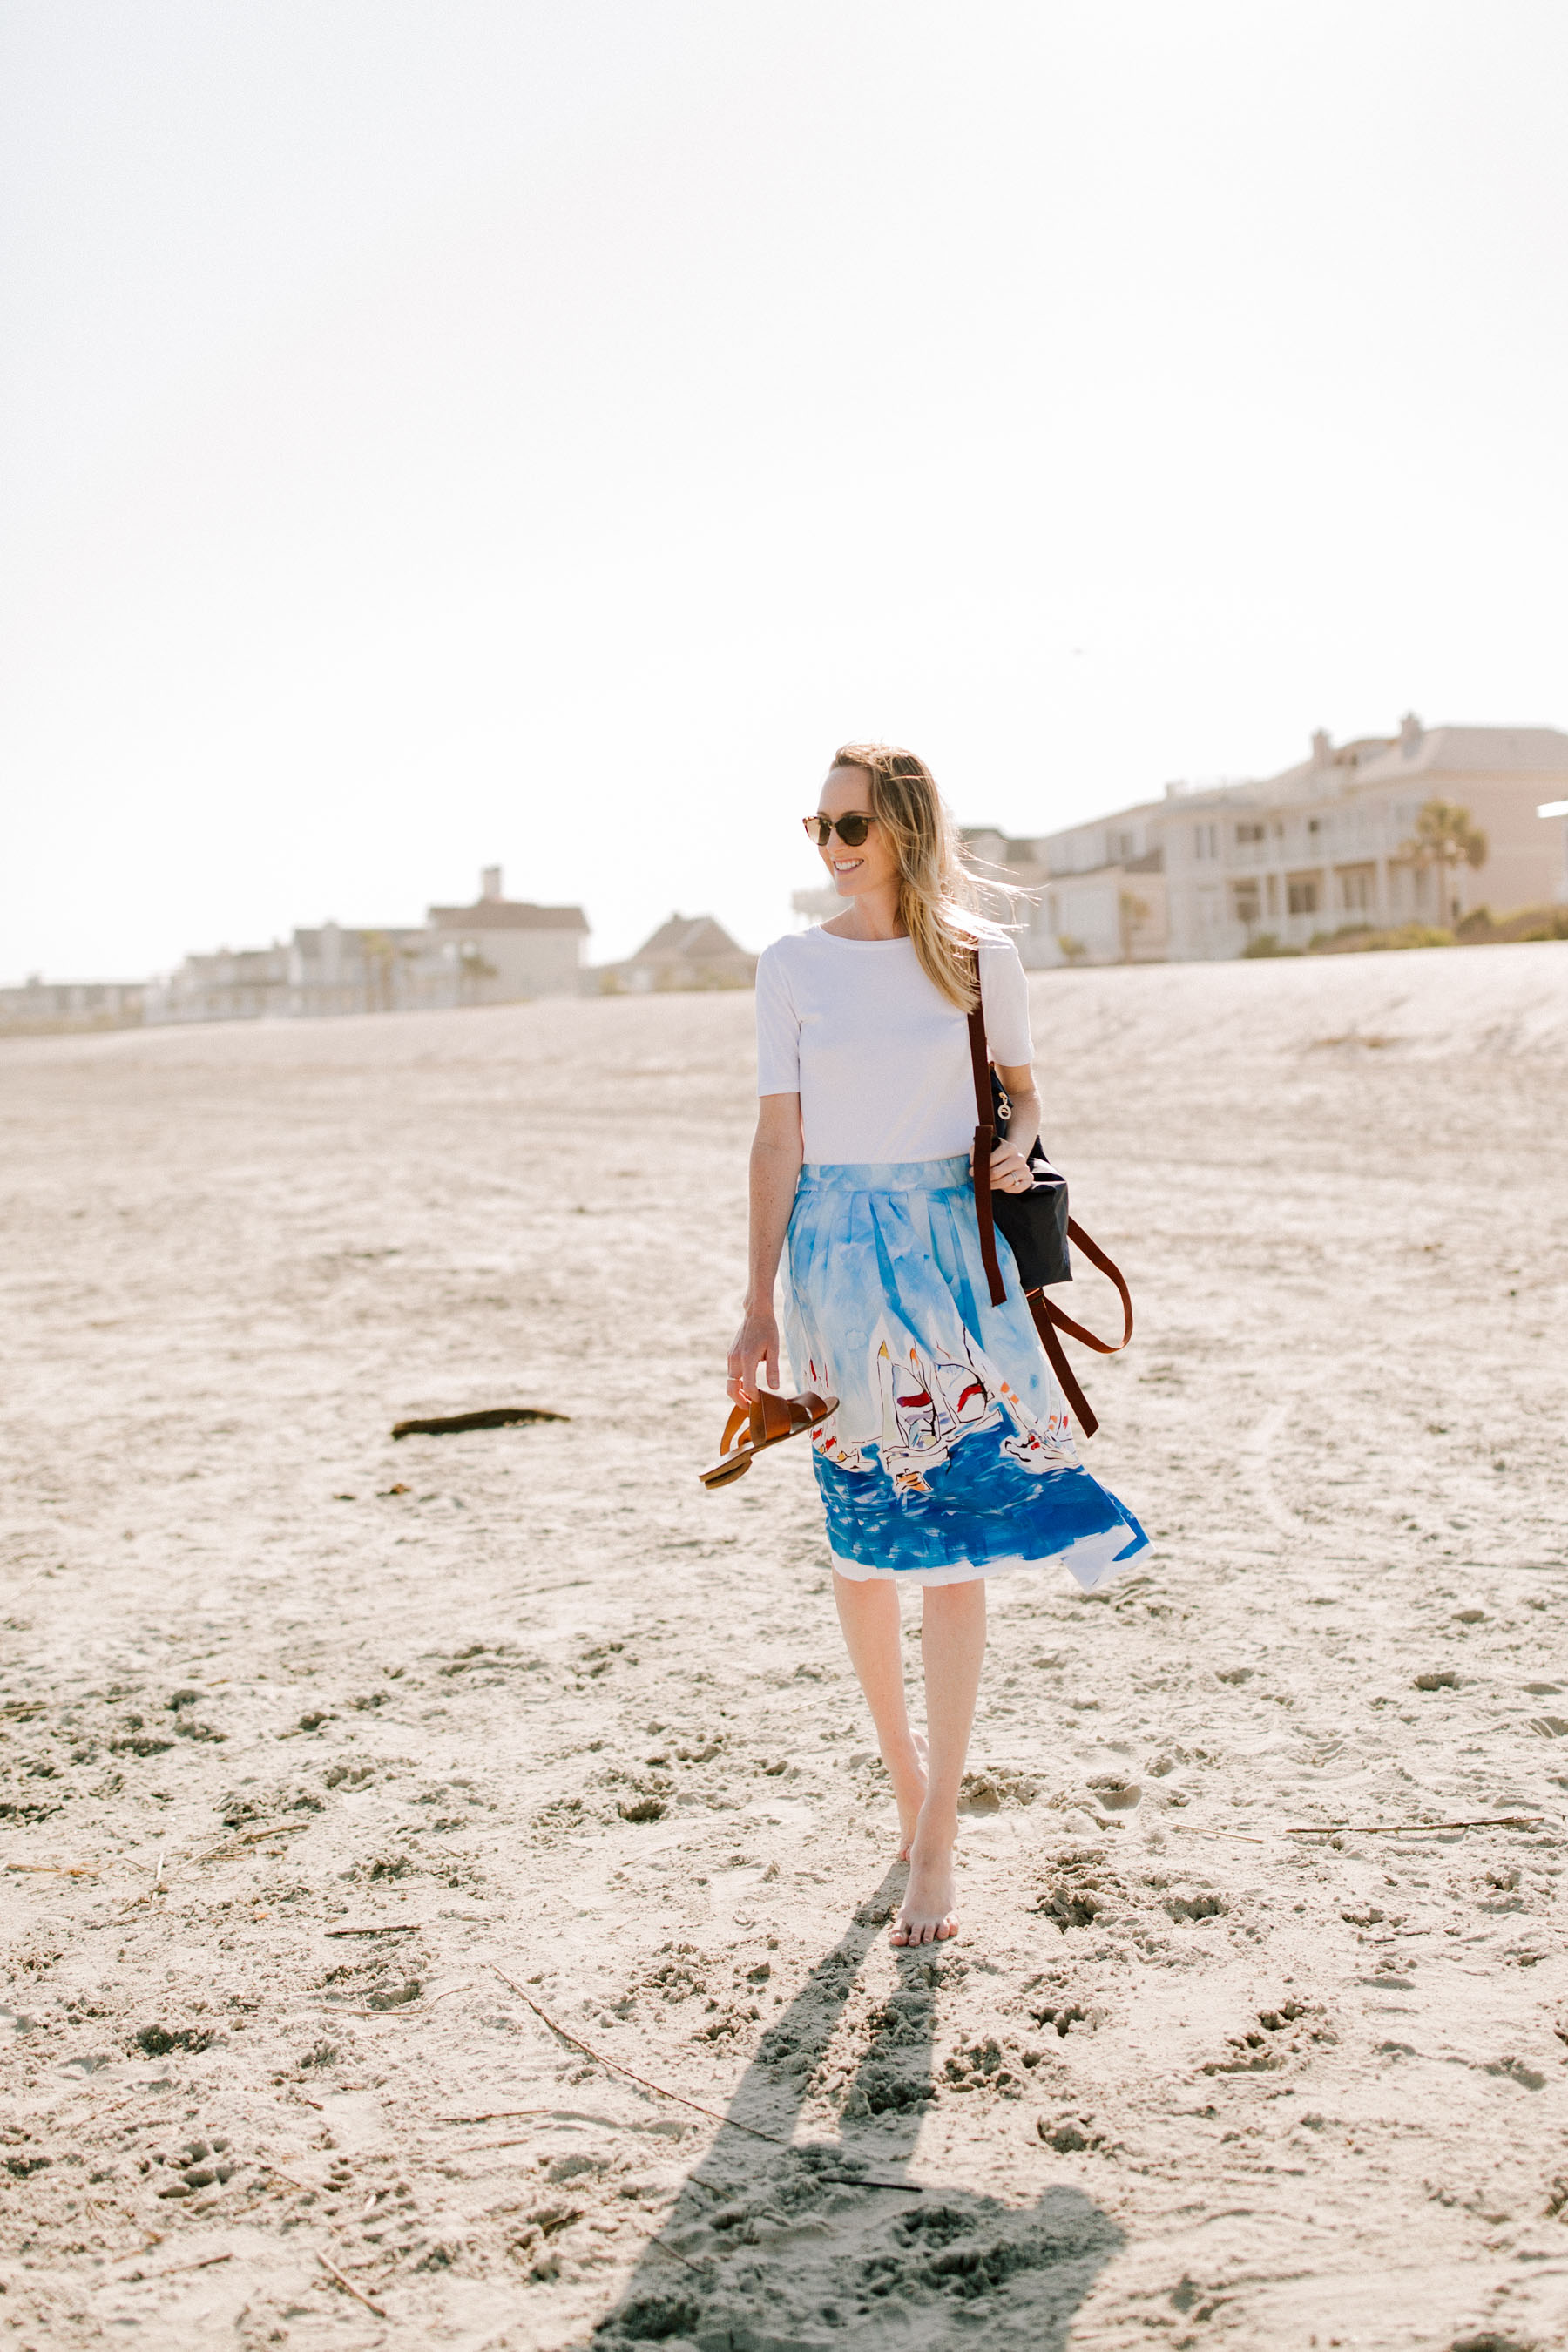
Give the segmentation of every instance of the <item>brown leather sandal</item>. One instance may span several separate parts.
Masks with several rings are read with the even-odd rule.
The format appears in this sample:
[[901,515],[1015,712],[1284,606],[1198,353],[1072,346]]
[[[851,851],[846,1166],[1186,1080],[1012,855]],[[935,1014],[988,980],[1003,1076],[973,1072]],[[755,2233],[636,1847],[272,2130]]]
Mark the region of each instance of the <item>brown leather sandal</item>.
[[[711,1490],[743,1476],[755,1454],[790,1437],[814,1430],[837,1409],[838,1399],[809,1391],[789,1398],[763,1391],[750,1406],[735,1406],[728,1419],[721,1441],[721,1461],[699,1474],[702,1484]],[[739,1433],[744,1429],[748,1433],[743,1443]]]

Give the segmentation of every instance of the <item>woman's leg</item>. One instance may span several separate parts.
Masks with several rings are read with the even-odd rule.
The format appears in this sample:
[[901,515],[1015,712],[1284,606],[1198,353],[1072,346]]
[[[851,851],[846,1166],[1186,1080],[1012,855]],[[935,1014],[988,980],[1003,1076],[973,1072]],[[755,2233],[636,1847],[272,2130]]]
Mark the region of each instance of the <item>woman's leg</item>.
[[891,1780],[900,1820],[900,1859],[906,1859],[926,1795],[926,1779],[918,1736],[911,1732],[907,1712],[900,1640],[900,1600],[894,1585],[882,1579],[854,1580],[834,1572],[834,1590],[847,1647],[873,1719],[882,1759]]
[[957,1932],[952,1849],[956,1840],[958,1798],[973,1721],[986,1638],[985,1580],[977,1578],[964,1582],[924,1589],[922,1638],[928,1727],[927,1790],[911,1846],[910,1883],[891,1941],[910,1945],[943,1940]]

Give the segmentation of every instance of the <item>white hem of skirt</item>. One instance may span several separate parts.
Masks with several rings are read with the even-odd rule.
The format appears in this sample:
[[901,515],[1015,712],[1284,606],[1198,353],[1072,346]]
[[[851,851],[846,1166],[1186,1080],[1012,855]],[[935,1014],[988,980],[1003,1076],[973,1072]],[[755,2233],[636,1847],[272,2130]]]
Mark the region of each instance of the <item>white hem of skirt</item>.
[[1083,1538],[1065,1551],[1036,1559],[1010,1556],[981,1563],[961,1560],[923,1568],[881,1567],[844,1558],[829,1550],[835,1571],[851,1581],[882,1580],[918,1586],[942,1586],[1033,1570],[1066,1566],[1084,1592],[1092,1592],[1109,1582],[1119,1570],[1146,1558],[1149,1547],[1142,1545],[1132,1558],[1122,1561],[1117,1557],[1131,1538],[1131,1531],[1124,1527]]

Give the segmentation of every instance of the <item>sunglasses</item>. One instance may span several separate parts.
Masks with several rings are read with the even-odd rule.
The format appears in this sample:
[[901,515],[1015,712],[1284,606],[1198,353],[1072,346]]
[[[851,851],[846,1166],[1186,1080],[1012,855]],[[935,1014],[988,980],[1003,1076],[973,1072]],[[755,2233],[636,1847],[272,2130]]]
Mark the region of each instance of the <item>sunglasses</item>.
[[865,843],[874,818],[867,814],[857,813],[845,815],[836,821],[819,813],[802,819],[803,827],[819,849],[826,848],[836,832],[843,846],[857,849]]

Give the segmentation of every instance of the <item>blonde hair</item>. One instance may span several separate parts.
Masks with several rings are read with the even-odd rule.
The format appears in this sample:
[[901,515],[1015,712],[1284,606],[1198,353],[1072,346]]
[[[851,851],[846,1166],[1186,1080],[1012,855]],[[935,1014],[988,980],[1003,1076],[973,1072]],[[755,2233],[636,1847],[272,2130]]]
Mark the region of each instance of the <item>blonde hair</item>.
[[911,751],[872,743],[850,743],[835,751],[832,767],[862,769],[869,779],[869,808],[896,859],[899,877],[898,912],[923,971],[942,993],[966,1014],[977,1002],[971,957],[980,939],[994,931],[973,911],[979,881],[965,858],[953,820],[926,764]]

